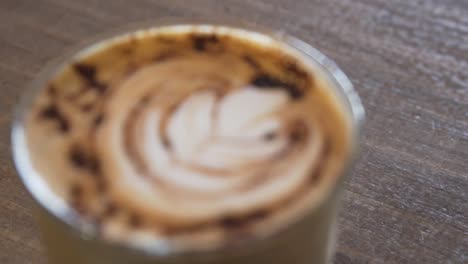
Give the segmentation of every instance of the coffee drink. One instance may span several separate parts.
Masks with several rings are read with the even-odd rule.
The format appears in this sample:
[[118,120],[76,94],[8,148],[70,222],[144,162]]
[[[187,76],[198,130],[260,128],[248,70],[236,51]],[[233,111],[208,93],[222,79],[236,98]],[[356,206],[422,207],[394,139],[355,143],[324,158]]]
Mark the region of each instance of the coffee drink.
[[79,229],[85,226],[106,241],[154,252],[175,252],[211,250],[266,238],[285,229],[322,204],[339,181],[351,152],[351,125],[349,114],[332,88],[334,84],[307,58],[289,46],[269,36],[246,30],[220,26],[177,25],[143,30],[114,38],[96,45],[79,54],[55,74],[34,100],[25,120],[24,128],[29,160],[55,196],[65,202]]

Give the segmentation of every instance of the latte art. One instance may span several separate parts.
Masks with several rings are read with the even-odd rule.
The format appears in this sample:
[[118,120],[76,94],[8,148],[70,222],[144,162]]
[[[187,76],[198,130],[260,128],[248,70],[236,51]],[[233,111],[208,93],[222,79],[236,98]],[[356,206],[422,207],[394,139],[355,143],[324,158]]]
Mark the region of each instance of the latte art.
[[[51,83],[35,106],[36,111],[28,123],[30,148],[36,166],[47,178],[54,192],[63,197],[82,218],[94,224],[105,238],[152,248],[162,241],[176,248],[204,248],[222,245],[240,233],[261,236],[274,232],[307,210],[318,205],[335,181],[341,169],[340,161],[347,155],[346,127],[336,127],[341,120],[331,98],[323,94],[325,82],[294,53],[280,52],[276,42],[257,44],[238,33],[177,33],[162,30],[137,38],[123,38],[106,48],[79,59]],[[45,159],[44,151],[51,154]]]
[[[307,171],[318,161],[323,141],[321,131],[312,131],[312,124],[299,115],[287,116],[287,107],[291,103],[286,92],[279,90],[262,90],[249,86],[223,91],[224,87],[198,90],[196,86],[207,87],[219,85],[211,82],[208,75],[213,69],[205,71],[193,68],[203,65],[203,61],[192,61],[195,65],[188,66],[187,72],[201,78],[200,83],[190,81],[190,75],[185,76],[182,68],[177,78],[186,82],[184,94],[175,93],[170,81],[148,97],[147,93],[159,85],[163,85],[164,79],[159,83],[154,73],[162,72],[164,65],[160,64],[137,73],[122,85],[110,99],[109,110],[112,114],[98,132],[98,149],[110,184],[126,182],[121,188],[112,186],[121,202],[134,207],[168,225],[181,225],[220,219],[225,214],[244,214],[254,210],[262,210],[287,196],[307,179]],[[301,140],[292,139],[293,133],[303,133]],[[174,61],[171,66],[175,67],[179,64]],[[225,78],[226,86],[232,85]]]

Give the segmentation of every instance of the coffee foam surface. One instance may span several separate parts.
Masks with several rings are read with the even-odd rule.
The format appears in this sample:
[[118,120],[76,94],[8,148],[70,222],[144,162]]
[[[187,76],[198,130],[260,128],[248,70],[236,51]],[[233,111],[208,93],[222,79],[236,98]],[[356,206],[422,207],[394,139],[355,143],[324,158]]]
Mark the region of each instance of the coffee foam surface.
[[81,220],[91,223],[104,238],[153,250],[164,248],[179,250],[216,247],[244,237],[260,237],[273,233],[319,205],[336,183],[349,153],[348,125],[338,100],[330,89],[331,83],[313,66],[284,44],[261,34],[223,27],[174,26],[143,31],[108,41],[80,54],[73,62],[54,77],[35,101],[26,123],[27,144],[33,165],[57,196],[65,201]]

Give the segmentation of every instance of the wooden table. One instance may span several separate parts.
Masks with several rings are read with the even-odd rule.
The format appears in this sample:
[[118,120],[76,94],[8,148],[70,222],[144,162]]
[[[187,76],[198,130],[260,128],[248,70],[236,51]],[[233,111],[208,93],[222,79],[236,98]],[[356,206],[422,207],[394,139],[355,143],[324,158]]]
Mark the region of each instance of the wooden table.
[[22,185],[12,164],[9,137],[12,108],[28,83],[47,62],[78,42],[103,31],[137,21],[165,16],[190,17],[211,17],[215,14],[256,22],[274,28],[283,29],[311,43],[337,62],[351,78],[362,98],[367,112],[367,121],[360,160],[353,174],[347,179],[343,208],[339,221],[340,233],[335,263],[468,263],[468,0],[284,0],[226,1],[204,0],[195,1],[117,0],[110,1],[90,0],[0,0],[0,263],[45,263],[38,232],[34,224],[31,198]]

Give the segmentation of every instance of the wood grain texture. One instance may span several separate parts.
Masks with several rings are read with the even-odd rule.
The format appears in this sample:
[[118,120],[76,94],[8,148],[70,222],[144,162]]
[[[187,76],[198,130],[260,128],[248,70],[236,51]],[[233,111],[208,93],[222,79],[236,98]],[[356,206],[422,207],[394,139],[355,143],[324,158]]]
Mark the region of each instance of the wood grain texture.
[[32,211],[33,203],[17,176],[11,161],[9,134],[12,108],[28,82],[34,77],[44,64],[81,40],[131,22],[170,16],[183,17],[211,17],[216,14],[285,30],[307,41],[335,60],[351,78],[362,98],[367,112],[367,117],[360,161],[351,176],[347,179],[343,207],[339,221],[340,233],[335,263],[468,263],[468,0],[287,0],[226,1],[204,0],[193,1],[119,0],[110,1],[90,0],[76,1],[66,0],[0,0],[0,263],[45,263],[38,232],[35,226]]

